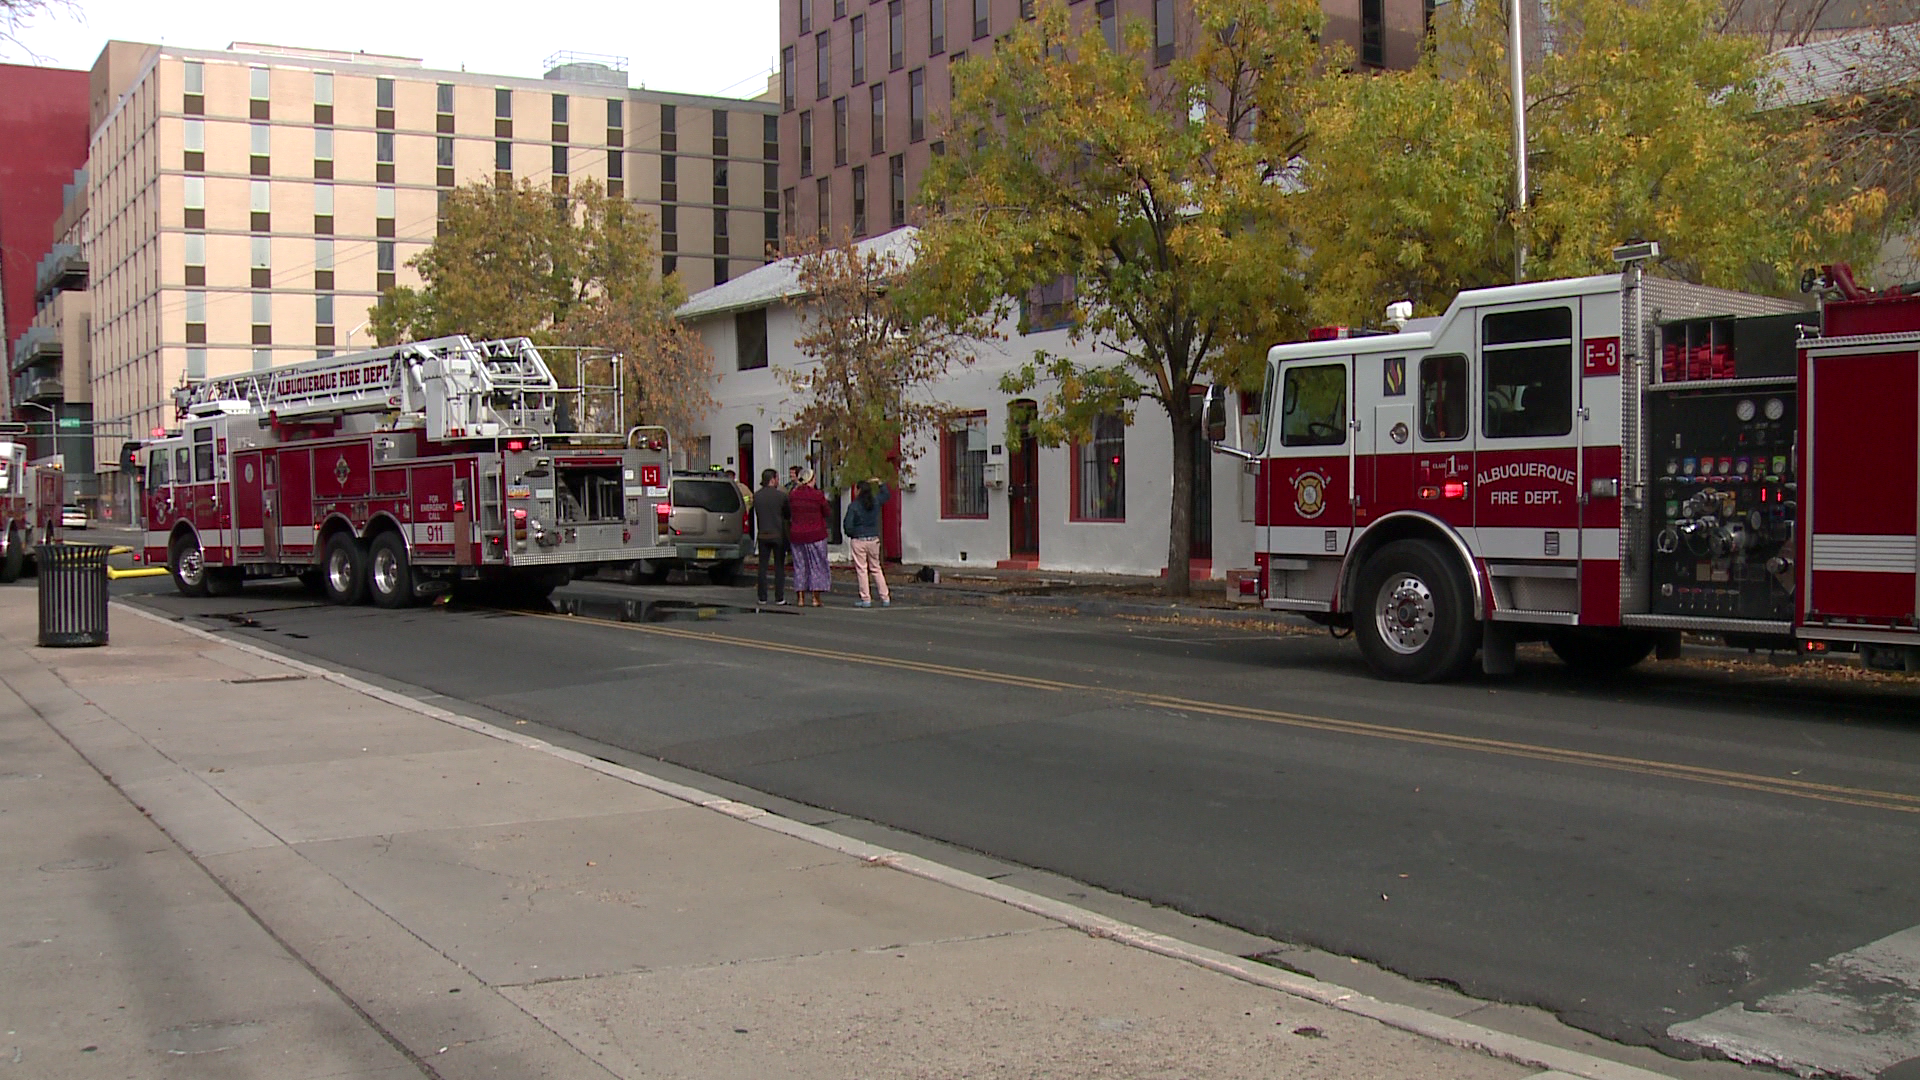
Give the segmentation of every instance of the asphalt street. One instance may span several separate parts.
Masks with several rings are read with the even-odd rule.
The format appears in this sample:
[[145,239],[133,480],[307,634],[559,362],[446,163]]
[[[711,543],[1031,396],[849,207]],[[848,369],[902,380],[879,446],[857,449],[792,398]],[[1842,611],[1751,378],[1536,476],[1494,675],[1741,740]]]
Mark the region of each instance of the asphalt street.
[[1418,688],[1369,679],[1351,642],[1237,626],[1031,615],[952,606],[742,610],[752,591],[576,583],[556,595],[560,611],[330,608],[292,587],[264,583],[228,600],[183,600],[163,578],[115,586],[137,602],[307,658],[400,682],[833,812],[866,819],[1275,938],[1350,956],[1487,1000],[1538,1005],[1590,1033],[1688,1058],[1701,1052],[1668,1028],[1797,986],[1812,966],[1920,924],[1920,688],[1847,686],[1703,664],[1653,666],[1611,682],[1579,682],[1549,659],[1524,657],[1518,677]]

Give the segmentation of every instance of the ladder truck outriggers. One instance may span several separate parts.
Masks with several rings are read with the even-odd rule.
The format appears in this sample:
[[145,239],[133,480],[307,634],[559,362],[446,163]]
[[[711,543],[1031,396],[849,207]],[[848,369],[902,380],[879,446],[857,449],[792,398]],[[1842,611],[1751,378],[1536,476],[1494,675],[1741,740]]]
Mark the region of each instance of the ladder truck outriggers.
[[661,428],[617,429],[624,415],[617,355],[575,352],[581,370],[612,373],[610,381],[563,387],[529,339],[475,340],[455,335],[192,383],[175,393],[181,428],[139,449],[144,561],[167,566],[179,591],[189,597],[233,592],[248,578],[294,575],[335,603],[401,607],[460,583],[497,584],[523,595],[543,596],[581,570],[673,554],[659,535],[668,493],[669,444]]
[[1394,332],[1348,336],[1335,332],[1269,350],[1261,448],[1240,452],[1256,475],[1256,586],[1263,604],[1352,632],[1373,672],[1392,679],[1429,682],[1465,674],[1477,655],[1486,673],[1511,672],[1516,642],[1543,640],[1573,667],[1625,669],[1655,651],[1676,656],[1683,633],[1711,635],[1737,647],[1863,652],[1870,664],[1920,669],[1920,579],[1915,573],[1920,532],[1920,295],[1864,293],[1842,265],[1811,272],[1802,285],[1824,293],[1818,312],[1787,301],[1659,279],[1643,272],[1658,245],[1636,244],[1615,251],[1621,273],[1463,291],[1438,318],[1390,311]]

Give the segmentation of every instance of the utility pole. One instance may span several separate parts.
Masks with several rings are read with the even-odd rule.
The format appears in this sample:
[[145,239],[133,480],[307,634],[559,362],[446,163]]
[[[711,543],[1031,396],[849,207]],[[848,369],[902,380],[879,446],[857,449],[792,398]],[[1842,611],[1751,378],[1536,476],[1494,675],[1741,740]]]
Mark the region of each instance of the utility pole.
[[1529,199],[1527,169],[1525,93],[1522,47],[1522,0],[1511,0],[1509,44],[1515,168],[1515,262],[1514,279],[1517,283],[1525,280],[1525,264],[1528,252],[1524,232],[1524,223]]

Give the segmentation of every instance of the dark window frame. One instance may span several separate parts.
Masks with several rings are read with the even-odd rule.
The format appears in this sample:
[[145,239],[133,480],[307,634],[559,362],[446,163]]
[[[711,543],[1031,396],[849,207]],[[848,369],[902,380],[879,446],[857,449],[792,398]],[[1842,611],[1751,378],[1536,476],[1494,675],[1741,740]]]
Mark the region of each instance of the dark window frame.
[[[1280,429],[1281,445],[1288,448],[1342,447],[1346,445],[1349,427],[1350,393],[1350,377],[1348,364],[1344,362],[1300,363],[1287,365],[1282,373],[1282,398],[1276,426]],[[1302,376],[1336,370],[1339,374],[1339,393],[1335,409],[1316,416],[1302,415],[1297,427],[1289,422],[1301,403]],[[1314,433],[1314,427],[1326,427],[1336,431],[1337,439]]]
[[[1419,429],[1421,442],[1449,442],[1467,439],[1470,420],[1470,363],[1463,353],[1423,355],[1419,363]],[[1450,400],[1447,391],[1457,385],[1456,400]]]
[[990,516],[985,470],[988,453],[984,447],[977,451],[968,449],[969,431],[977,427],[984,430],[988,416],[983,410],[959,416],[942,428],[940,438],[941,462],[941,500],[940,517],[944,520],[985,520]]
[[[1092,523],[1124,523],[1126,519],[1125,490],[1125,423],[1118,414],[1103,414],[1092,421],[1087,438],[1072,440],[1070,444],[1071,476],[1070,521]],[[1107,460],[1111,453],[1116,460]]]

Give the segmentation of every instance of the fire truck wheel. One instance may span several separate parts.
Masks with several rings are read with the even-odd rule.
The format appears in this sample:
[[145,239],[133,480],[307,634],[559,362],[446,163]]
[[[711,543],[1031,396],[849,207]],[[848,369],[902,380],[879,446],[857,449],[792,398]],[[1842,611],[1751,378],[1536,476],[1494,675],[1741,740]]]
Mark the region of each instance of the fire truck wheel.
[[322,569],[323,585],[329,602],[341,605],[354,605],[362,600],[367,588],[366,551],[350,534],[342,532],[334,535],[327,545]]
[[405,545],[397,533],[387,532],[378,536],[370,546],[367,577],[369,591],[375,604],[383,608],[399,608],[409,606],[414,598],[413,577]]
[[1582,628],[1551,631],[1546,641],[1554,653],[1571,668],[1586,673],[1601,674],[1626,670],[1644,660],[1652,651],[1656,643],[1653,635],[1609,628]]
[[5,556],[0,559],[0,582],[9,583],[17,581],[23,572],[25,559],[23,540],[17,527],[10,526],[7,531]]
[[207,571],[203,561],[200,545],[195,538],[189,535],[183,535],[176,538],[169,547],[168,567],[177,589],[184,597],[203,597],[209,595]]
[[1421,540],[1400,540],[1386,544],[1367,561],[1359,576],[1353,621],[1361,651],[1369,666],[1382,677],[1409,682],[1440,681],[1462,676],[1476,652],[1475,621],[1471,606],[1471,587],[1460,567],[1435,545]]

